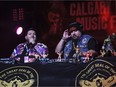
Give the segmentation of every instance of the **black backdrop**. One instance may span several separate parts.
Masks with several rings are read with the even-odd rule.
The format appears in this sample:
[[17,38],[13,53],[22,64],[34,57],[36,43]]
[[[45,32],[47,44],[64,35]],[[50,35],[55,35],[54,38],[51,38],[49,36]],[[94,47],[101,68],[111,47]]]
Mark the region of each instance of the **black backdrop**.
[[[0,71],[0,85],[3,86],[3,84],[11,85],[9,84],[11,83],[16,86],[15,82],[17,85],[21,85],[21,83],[25,83],[25,86],[29,85],[28,84],[28,83],[26,84],[26,81],[30,80],[31,83],[31,80],[35,80],[34,81],[31,86],[32,87],[45,86],[49,87],[47,86],[61,86],[72,87],[72,86],[76,87],[81,85],[82,86],[88,86],[86,85],[93,86],[103,86],[107,85],[112,86],[116,86],[116,57],[105,57],[107,58],[97,59],[84,64],[73,63],[63,62],[58,62],[46,63],[42,64],[38,62],[37,63],[25,64],[13,64],[15,65],[7,64],[1,64]],[[3,82],[4,81],[6,82]],[[84,81],[86,82],[83,82]]]

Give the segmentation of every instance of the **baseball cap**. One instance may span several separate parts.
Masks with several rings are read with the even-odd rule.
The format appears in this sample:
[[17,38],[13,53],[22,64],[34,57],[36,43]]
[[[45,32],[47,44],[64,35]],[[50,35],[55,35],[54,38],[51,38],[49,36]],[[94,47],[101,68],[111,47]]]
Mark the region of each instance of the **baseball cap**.
[[[72,31],[79,30],[81,33],[82,31],[83,25],[77,22],[73,22],[69,24],[68,27],[68,32],[71,33]],[[70,27],[77,27],[73,29],[73,28]]]

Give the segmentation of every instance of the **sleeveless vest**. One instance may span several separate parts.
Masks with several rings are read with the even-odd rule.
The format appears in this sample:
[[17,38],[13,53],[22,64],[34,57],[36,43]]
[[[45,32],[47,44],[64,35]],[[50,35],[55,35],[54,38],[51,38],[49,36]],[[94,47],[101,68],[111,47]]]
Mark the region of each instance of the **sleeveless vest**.
[[[92,36],[88,35],[82,35],[77,41],[77,45],[75,46],[79,48],[78,54],[77,52],[76,56],[77,54],[76,58],[80,57],[79,56],[79,53],[82,52],[87,52],[88,50],[88,43],[91,38],[94,38]],[[71,40],[69,40],[66,44],[64,48],[64,56],[65,60],[67,58],[75,58],[73,56],[74,52],[73,41]]]

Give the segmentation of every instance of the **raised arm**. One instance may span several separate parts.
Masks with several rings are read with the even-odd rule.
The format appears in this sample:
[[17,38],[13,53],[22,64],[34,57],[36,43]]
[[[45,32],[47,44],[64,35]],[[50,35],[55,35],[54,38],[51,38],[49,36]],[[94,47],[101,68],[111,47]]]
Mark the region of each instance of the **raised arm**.
[[68,34],[68,30],[65,30],[63,34],[63,36],[57,45],[55,51],[57,53],[61,53],[63,49],[64,45],[66,41],[70,36]]

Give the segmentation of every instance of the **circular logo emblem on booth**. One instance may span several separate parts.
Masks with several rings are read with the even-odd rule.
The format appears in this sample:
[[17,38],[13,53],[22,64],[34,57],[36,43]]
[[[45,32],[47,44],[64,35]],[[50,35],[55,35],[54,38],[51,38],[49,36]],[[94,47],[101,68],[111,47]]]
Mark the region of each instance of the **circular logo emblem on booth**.
[[27,66],[13,66],[15,67],[11,67],[4,70],[0,72],[0,87],[38,87],[39,81],[38,82],[39,77],[35,69],[32,68]]
[[115,66],[108,62],[107,61],[98,59],[99,60],[96,60],[92,62],[89,64],[88,65],[85,69],[80,72],[76,77],[75,84],[76,87],[80,86],[83,87],[107,87],[116,86],[116,77]]

